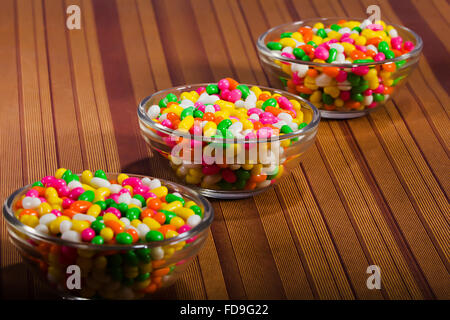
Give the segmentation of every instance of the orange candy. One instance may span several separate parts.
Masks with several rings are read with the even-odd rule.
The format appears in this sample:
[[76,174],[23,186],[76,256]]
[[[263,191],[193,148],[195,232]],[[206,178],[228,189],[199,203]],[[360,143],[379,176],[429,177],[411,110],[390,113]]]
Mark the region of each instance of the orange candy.
[[387,71],[388,72],[394,72],[396,69],[396,67],[395,63],[386,63],[388,64],[383,64],[382,66],[383,70]]
[[310,68],[312,69],[309,69],[307,72],[307,76],[314,78],[318,76],[318,71],[314,69]]
[[106,227],[107,227],[111,228],[114,232],[116,234],[123,232],[124,232],[124,228],[118,221],[114,220],[106,220],[108,221],[104,222]]
[[147,217],[148,217],[152,218],[155,213],[156,212],[152,209],[148,208],[144,210],[143,210],[140,215],[141,220],[142,220]]
[[158,212],[154,214],[152,218],[154,219],[161,224],[164,224],[166,220],[166,217],[164,213],[162,212]]
[[308,94],[312,94],[313,91],[309,88],[305,87],[307,86],[301,85],[297,85],[296,88],[297,91],[301,93]]
[[176,227],[173,225],[165,225],[161,226],[158,230],[160,232],[165,236],[165,235],[169,230],[176,231]]
[[147,201],[147,206],[152,209],[156,211],[159,210],[162,204],[162,201],[158,198],[149,198]]
[[237,88],[236,87],[240,84],[237,81],[231,78],[226,78],[227,81],[228,79],[229,85],[230,83],[229,90],[233,90]]
[[139,239],[139,235],[137,231],[131,228],[129,229],[127,229],[126,232],[127,233],[131,235],[133,240],[133,243],[137,242]]
[[252,175],[249,180],[252,182],[258,183],[261,182],[265,181],[267,177],[267,175],[261,174],[257,175]]
[[350,54],[351,59],[354,60],[365,59],[366,57],[365,53],[359,50],[353,50]]
[[338,76],[340,69],[337,67],[323,67],[322,71],[327,75],[330,77],[334,78]]
[[69,209],[76,211],[79,213],[85,213],[89,208],[92,204],[92,203],[88,201],[79,200],[77,201],[76,201],[71,204]]
[[62,213],[62,215],[66,216],[72,219],[74,215],[79,214],[80,212],[70,209],[65,209]]
[[204,112],[203,120],[208,121],[214,121],[215,119],[215,118],[214,114],[210,112],[206,112],[205,114]]
[[265,101],[270,98],[270,95],[269,95],[265,93],[261,93],[258,98],[258,100]]
[[37,212],[37,211],[30,209],[25,209],[21,211],[19,215],[19,218],[25,215],[29,215],[39,217],[38,213]]

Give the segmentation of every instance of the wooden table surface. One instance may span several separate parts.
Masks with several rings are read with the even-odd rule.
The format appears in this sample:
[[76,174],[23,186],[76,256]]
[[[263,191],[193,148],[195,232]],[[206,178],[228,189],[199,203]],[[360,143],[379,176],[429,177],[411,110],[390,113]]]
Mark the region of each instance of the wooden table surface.
[[[260,65],[254,44],[258,36],[270,27],[290,21],[314,17],[345,16],[365,17],[365,7],[371,4],[380,4],[382,19],[408,26],[424,37],[424,50],[419,65],[408,82],[386,106],[366,117],[347,121],[321,121],[316,144],[302,156],[301,164],[277,186],[253,198],[236,201],[213,201],[215,219],[206,245],[181,279],[162,294],[163,298],[186,299],[450,299],[449,257],[450,253],[449,203],[450,179],[449,147],[450,143],[449,94],[450,4],[444,0],[419,1],[333,0],[302,1],[288,0],[0,0],[0,113],[1,125],[0,187],[2,200],[19,187],[63,167],[79,172],[85,169],[129,172],[168,177],[170,169],[149,150],[138,132],[136,106],[142,98],[158,90],[188,83],[211,82],[230,76],[247,83],[270,85]],[[7,238],[5,222],[1,218],[0,290],[3,298],[34,298],[53,297],[27,270]],[[81,30],[67,30],[66,25],[66,7],[75,3],[81,7]],[[368,265],[378,265],[381,269],[382,290],[369,290],[366,285]]]

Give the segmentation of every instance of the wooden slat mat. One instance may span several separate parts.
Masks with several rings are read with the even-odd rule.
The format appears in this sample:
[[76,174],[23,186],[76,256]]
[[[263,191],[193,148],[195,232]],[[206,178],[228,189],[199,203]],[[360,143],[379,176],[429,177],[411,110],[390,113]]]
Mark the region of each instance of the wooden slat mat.
[[[51,173],[61,166],[80,172],[85,169],[130,172],[168,177],[169,169],[147,147],[138,132],[136,107],[140,99],[155,91],[181,84],[215,81],[228,75],[242,82],[271,86],[259,62],[254,44],[258,36],[270,27],[290,21],[314,17],[344,16],[363,17],[369,4],[380,4],[382,19],[411,27],[423,37],[425,45],[419,65],[409,81],[387,106],[363,118],[346,121],[322,121],[316,143],[302,158],[301,164],[277,186],[253,198],[236,201],[212,201],[216,215],[207,244],[182,278],[162,294],[162,298],[191,299],[450,299],[449,257],[450,253],[449,203],[450,181],[449,147],[450,143],[449,94],[450,4],[445,0],[393,0],[387,1],[365,0],[169,0],[0,0],[0,117],[1,121],[0,192],[2,200],[18,187]],[[1,219],[0,287],[2,298],[53,298],[25,267],[7,238],[5,222]],[[66,7],[72,4],[81,6],[82,29],[70,31],[66,27]],[[369,290],[366,285],[368,265],[381,266],[382,290]]]

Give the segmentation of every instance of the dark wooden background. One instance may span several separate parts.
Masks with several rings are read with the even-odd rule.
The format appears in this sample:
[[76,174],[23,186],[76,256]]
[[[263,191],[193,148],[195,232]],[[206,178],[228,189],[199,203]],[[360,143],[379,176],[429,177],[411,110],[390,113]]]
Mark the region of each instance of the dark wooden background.
[[[363,17],[369,4],[380,4],[382,19],[409,26],[424,38],[423,55],[418,68],[392,101],[367,117],[346,121],[321,121],[316,144],[303,156],[300,166],[276,187],[256,197],[238,201],[213,201],[216,216],[208,242],[184,276],[173,286],[163,292],[162,297],[186,299],[450,299],[449,255],[449,210],[450,171],[449,90],[450,6],[447,0],[360,0],[241,0],[0,0],[0,117],[1,121],[0,194],[3,200],[15,189],[63,167],[79,172],[85,169],[131,172],[166,177],[170,170],[146,146],[138,132],[136,106],[141,99],[155,91],[181,84],[214,81],[230,76],[247,83],[270,85],[260,65],[254,44],[258,36],[270,27],[291,21],[314,17],[344,16]],[[15,250],[8,241],[5,222],[1,219],[0,290],[3,298],[35,298],[52,297],[24,266]],[[80,5],[82,30],[68,30],[65,25],[67,5]],[[366,268],[373,264],[381,266],[382,290],[368,290]]]

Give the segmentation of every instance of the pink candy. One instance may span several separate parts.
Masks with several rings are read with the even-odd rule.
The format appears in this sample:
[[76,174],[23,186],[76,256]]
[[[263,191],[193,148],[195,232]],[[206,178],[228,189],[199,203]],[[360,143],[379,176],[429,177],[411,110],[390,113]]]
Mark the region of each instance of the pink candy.
[[26,194],[27,197],[39,197],[39,192],[35,189],[30,189]]
[[323,46],[318,46],[315,50],[315,57],[319,59],[325,60],[328,59],[329,55],[329,51]]
[[230,85],[228,80],[226,79],[222,79],[218,82],[218,86],[221,91],[229,88]]
[[352,68],[352,72],[360,76],[366,75],[369,71],[370,70],[368,66],[357,66]]
[[410,51],[414,49],[415,45],[410,41],[405,41],[403,45],[403,48],[407,51],[409,52]]
[[206,165],[202,167],[202,173],[206,175],[212,175],[216,174],[220,172],[220,167],[214,164],[210,165]]
[[366,27],[369,29],[375,31],[379,31],[383,30],[383,26],[378,24],[371,24]]
[[381,61],[385,60],[385,54],[381,52],[377,53],[374,57],[374,61]]
[[81,233],[81,237],[83,241],[89,242],[94,238],[96,234],[94,230],[91,228],[85,228]]
[[249,116],[252,114],[257,114],[258,116],[262,114],[264,111],[258,108],[250,108],[247,113],[248,117]]
[[345,70],[340,70],[337,76],[336,77],[336,81],[341,82],[342,82],[346,81],[347,77],[347,72],[343,71]]
[[107,212],[112,213],[117,216],[117,218],[121,219],[119,218],[121,218],[121,213],[117,208],[111,207],[107,209],[106,208],[105,213]]
[[240,90],[236,89],[235,89],[231,91],[228,98],[228,101],[233,102],[233,103],[241,99],[242,93]]

